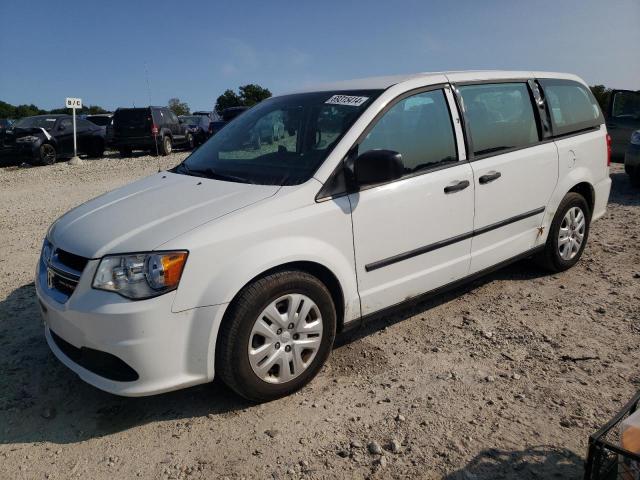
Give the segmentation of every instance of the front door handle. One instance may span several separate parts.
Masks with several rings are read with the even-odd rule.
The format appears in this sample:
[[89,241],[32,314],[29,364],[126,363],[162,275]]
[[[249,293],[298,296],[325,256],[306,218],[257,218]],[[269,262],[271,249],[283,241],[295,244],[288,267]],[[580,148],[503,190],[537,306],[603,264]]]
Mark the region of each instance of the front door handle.
[[486,184],[494,181],[501,177],[501,173],[499,172],[494,171],[479,177],[479,183],[482,184]]
[[453,193],[466,189],[470,184],[471,183],[467,180],[462,180],[464,181],[458,181],[444,188],[444,193],[447,194]]

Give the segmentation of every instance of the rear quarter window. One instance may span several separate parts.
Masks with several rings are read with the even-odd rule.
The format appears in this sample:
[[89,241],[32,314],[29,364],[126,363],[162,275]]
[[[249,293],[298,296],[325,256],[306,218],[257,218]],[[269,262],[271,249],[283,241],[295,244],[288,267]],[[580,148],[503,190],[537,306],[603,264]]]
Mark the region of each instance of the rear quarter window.
[[553,135],[565,135],[596,127],[604,123],[600,107],[588,88],[577,82],[569,80],[551,79],[538,79],[542,87],[549,107],[553,131]]

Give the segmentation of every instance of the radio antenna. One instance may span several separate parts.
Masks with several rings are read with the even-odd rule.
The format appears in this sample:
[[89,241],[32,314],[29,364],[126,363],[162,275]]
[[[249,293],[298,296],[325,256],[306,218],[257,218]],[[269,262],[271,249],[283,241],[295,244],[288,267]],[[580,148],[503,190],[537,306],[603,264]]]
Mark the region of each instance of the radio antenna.
[[[148,70],[148,66],[146,62],[144,62],[145,74],[146,81],[148,94],[149,108],[152,104],[151,90]],[[158,169],[158,173],[161,172],[161,168],[159,152],[158,143],[158,131],[152,135],[154,135],[154,141],[156,149],[156,156]],[[153,118],[153,110],[150,108],[152,124],[154,123]]]

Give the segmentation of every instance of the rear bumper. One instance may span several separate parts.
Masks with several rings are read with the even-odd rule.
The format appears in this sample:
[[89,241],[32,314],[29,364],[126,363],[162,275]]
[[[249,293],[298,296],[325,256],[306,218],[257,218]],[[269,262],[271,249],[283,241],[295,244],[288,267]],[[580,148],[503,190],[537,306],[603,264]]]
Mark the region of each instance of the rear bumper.
[[[111,139],[110,143],[114,148],[118,148],[139,149],[146,150],[156,148],[156,142],[154,138],[150,136],[140,137],[119,137],[115,136]],[[158,147],[160,147],[160,137],[158,137]]]
[[594,205],[594,209],[592,216],[592,220],[596,220],[600,218],[605,214],[608,201],[610,193],[612,183],[611,179],[608,175],[607,177],[594,185],[595,198]]

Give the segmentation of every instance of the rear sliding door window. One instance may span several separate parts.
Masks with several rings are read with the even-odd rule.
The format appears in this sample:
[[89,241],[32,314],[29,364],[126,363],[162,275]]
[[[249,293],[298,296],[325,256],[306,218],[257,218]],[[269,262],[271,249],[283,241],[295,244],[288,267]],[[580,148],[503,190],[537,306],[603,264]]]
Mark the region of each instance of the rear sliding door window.
[[500,83],[498,84],[483,84],[460,86],[459,90],[463,100],[466,118],[470,131],[474,155],[479,156],[497,153],[507,150],[529,146],[536,143],[539,139],[536,121],[528,88],[526,83]]
[[402,156],[406,175],[444,163],[457,161],[457,156],[454,133],[446,99],[442,90],[435,90],[414,95],[401,100],[388,110],[378,121],[358,147],[359,154],[375,149],[385,149],[399,152]]
[[540,79],[539,82],[543,88],[551,113],[552,126],[554,135],[564,135],[599,126],[604,121],[597,102],[589,90],[581,84],[575,81],[555,79]]

